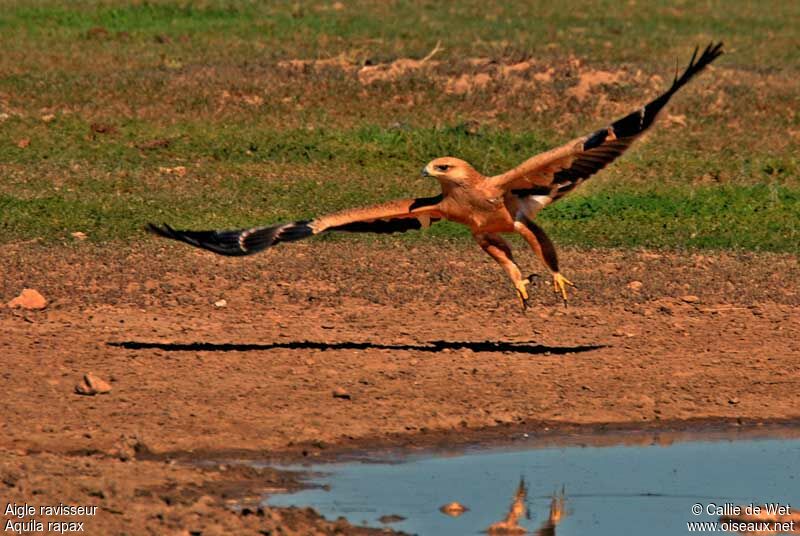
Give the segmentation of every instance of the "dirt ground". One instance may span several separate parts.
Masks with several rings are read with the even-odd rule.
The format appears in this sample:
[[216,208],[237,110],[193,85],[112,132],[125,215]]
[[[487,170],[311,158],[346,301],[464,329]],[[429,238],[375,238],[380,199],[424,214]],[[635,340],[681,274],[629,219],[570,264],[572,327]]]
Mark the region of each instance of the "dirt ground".
[[[283,246],[252,258],[228,259],[174,244],[153,241],[112,249],[85,243],[68,246],[6,245],[0,260],[0,301],[6,303],[26,287],[38,289],[50,302],[42,312],[0,308],[0,403],[0,494],[8,503],[98,505],[97,515],[81,519],[88,534],[369,534],[382,531],[352,528],[344,521],[325,521],[307,509],[258,509],[260,493],[296,488],[292,475],[231,465],[230,459],[277,460],[316,459],[378,447],[460,446],[474,441],[589,429],[653,429],[712,424],[737,426],[800,421],[800,267],[795,255],[713,254],[563,250],[563,272],[579,286],[566,310],[553,296],[543,271],[525,254],[520,261],[542,275],[534,289],[531,309],[523,314],[503,273],[477,249],[459,243],[428,245],[400,240],[369,243],[344,239]],[[112,392],[92,397],[75,394],[74,387],[89,370],[110,382]]]

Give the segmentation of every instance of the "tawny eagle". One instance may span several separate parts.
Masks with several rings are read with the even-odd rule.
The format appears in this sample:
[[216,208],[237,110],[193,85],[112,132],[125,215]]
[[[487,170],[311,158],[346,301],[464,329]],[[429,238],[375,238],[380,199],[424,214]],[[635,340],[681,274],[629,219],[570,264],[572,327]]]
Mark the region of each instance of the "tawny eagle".
[[656,117],[674,94],[722,53],[722,43],[710,43],[699,57],[696,49],[686,69],[665,92],[644,106],[607,126],[529,159],[513,169],[495,176],[485,177],[465,161],[454,157],[436,158],[423,167],[422,175],[438,179],[442,193],[434,197],[401,199],[367,207],[350,209],[309,220],[231,230],[177,230],[166,224],[160,226],[149,224],[149,230],[161,236],[181,241],[222,255],[235,256],[250,255],[280,243],[295,241],[329,231],[392,233],[424,228],[443,219],[454,221],[469,227],[477,243],[502,266],[514,284],[522,307],[527,307],[529,278],[523,278],[508,244],[498,233],[519,233],[552,273],[554,291],[567,301],[567,286],[575,286],[561,274],[554,244],[533,220],[540,210],[574,190],[577,186],[617,158],[652,125]]

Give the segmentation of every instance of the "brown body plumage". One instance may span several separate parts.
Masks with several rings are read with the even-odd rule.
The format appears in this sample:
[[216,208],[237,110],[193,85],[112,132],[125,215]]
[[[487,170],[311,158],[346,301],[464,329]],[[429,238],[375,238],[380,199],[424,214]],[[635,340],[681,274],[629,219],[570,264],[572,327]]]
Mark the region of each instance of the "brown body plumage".
[[430,198],[402,199],[368,207],[346,210],[307,221],[225,231],[180,231],[167,226],[148,226],[152,232],[224,255],[248,255],[282,242],[292,241],[329,231],[392,233],[424,228],[441,219],[451,220],[469,227],[478,244],[503,267],[516,288],[521,304],[525,307],[528,299],[527,286],[530,281],[522,276],[518,266],[514,263],[509,245],[499,234],[515,232],[521,235],[551,272],[555,291],[567,302],[566,288],[573,284],[561,275],[555,248],[543,230],[532,221],[538,211],[572,191],[582,182],[617,158],[649,127],[674,93],[722,53],[721,44],[709,45],[698,59],[696,50],[685,72],[675,79],[667,91],[640,109],[599,130],[529,159],[513,169],[499,175],[486,177],[463,160],[451,157],[437,158],[426,165],[422,174],[437,179],[441,186],[441,194]]

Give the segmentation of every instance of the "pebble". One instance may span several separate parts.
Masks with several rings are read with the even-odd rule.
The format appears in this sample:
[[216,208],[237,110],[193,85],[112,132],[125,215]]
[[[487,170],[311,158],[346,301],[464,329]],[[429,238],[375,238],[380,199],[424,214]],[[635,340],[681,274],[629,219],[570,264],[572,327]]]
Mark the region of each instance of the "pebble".
[[83,377],[83,381],[75,386],[75,393],[82,395],[93,396],[97,394],[107,394],[113,389],[109,383],[95,375],[91,372],[87,372]]
[[343,388],[342,387],[338,387],[333,390],[333,397],[336,398],[348,400],[352,399],[350,393]]
[[224,308],[227,306],[227,302],[225,299],[221,299],[215,302],[214,301],[214,306],[218,308]]
[[679,298],[683,301],[687,303],[695,303],[699,301],[699,297],[695,295],[686,295]]
[[634,280],[636,281],[632,281],[626,286],[630,289],[634,291],[639,291],[642,289],[643,285],[642,281],[638,281]]

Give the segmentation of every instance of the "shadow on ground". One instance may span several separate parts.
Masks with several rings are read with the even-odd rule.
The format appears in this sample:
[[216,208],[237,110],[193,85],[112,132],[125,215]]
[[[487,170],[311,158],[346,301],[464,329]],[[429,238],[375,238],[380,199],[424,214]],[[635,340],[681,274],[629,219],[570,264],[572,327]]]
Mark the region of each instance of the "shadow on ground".
[[437,352],[448,349],[453,350],[470,350],[474,352],[501,352],[531,354],[549,354],[560,355],[587,352],[603,348],[607,345],[551,346],[521,342],[487,341],[447,341],[437,340],[422,344],[387,344],[368,342],[334,342],[298,341],[267,343],[219,343],[201,342],[179,343],[137,341],[107,342],[109,346],[133,350],[156,349],[166,351],[210,351],[217,352],[240,351],[257,351],[279,349],[306,350],[393,350],[402,351]]

